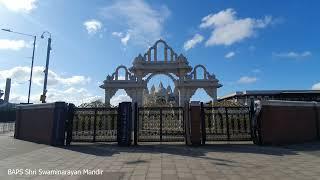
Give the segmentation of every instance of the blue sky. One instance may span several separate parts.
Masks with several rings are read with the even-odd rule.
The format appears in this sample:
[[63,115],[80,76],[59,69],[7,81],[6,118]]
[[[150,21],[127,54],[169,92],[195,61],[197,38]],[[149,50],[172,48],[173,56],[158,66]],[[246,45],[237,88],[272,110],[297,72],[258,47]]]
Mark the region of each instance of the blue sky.
[[[40,39],[41,33],[46,30],[52,33],[52,49],[50,67],[48,94],[48,101],[61,100],[78,103],[103,98],[104,94],[103,90],[98,87],[108,74],[112,73],[118,65],[123,64],[130,67],[133,60],[139,53],[144,53],[151,44],[161,37],[178,53],[183,53],[193,67],[198,64],[204,64],[210,73],[214,73],[223,85],[218,91],[218,96],[222,96],[235,91],[258,89],[320,89],[319,56],[320,26],[318,22],[320,15],[318,9],[320,2],[315,0],[303,2],[297,0],[277,1],[255,1],[251,0],[237,1],[193,0],[183,1],[162,0],[164,1],[136,0],[106,1],[102,0],[83,1],[72,0],[0,0],[0,28],[7,28],[16,31],[38,35],[35,62],[35,71],[31,98],[33,102],[39,102],[39,98],[42,91],[43,71],[45,63],[46,39]],[[13,84],[11,95],[11,100],[15,102],[26,102],[27,96],[28,80],[32,49],[32,38],[0,31],[0,89],[4,89],[5,77],[11,77]],[[197,100],[205,100],[209,97],[202,91],[198,91],[192,99]],[[157,83],[161,80],[166,84],[172,84],[168,78],[161,77],[150,82]],[[120,90],[113,99],[115,102],[126,98]]]

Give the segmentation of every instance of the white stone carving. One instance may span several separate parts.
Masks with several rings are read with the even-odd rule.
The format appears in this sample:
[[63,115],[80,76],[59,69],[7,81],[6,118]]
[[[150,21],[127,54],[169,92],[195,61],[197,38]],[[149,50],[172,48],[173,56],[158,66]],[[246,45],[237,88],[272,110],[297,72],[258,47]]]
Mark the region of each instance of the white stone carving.
[[[140,54],[134,59],[132,67],[128,68],[123,65],[118,66],[113,74],[107,76],[100,87],[105,89],[105,103],[110,106],[110,99],[118,89],[125,89],[127,93],[132,99],[133,102],[137,102],[141,106],[145,101],[143,99],[145,94],[153,94],[156,90],[153,86],[148,93],[147,83],[155,74],[164,74],[171,78],[175,84],[174,93],[170,87],[166,90],[163,88],[166,93],[170,92],[171,95],[177,97],[179,106],[182,106],[185,102],[189,102],[191,97],[198,88],[203,88],[215,102],[217,99],[217,88],[222,86],[213,74],[208,73],[206,67],[202,65],[198,65],[193,68],[189,65],[187,58],[181,54],[178,56],[173,50],[165,41],[160,39],[152,46],[151,46],[143,56]],[[158,44],[161,43],[164,45],[164,60],[158,59]],[[119,79],[119,69],[125,69],[125,75],[124,79]],[[197,77],[197,69],[203,68],[203,77]],[[151,55],[153,51],[153,57]]]

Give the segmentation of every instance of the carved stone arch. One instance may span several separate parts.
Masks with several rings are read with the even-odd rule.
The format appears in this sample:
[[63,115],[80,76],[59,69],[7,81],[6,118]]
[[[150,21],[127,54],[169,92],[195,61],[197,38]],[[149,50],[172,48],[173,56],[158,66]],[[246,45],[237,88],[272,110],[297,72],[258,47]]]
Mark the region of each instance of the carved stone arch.
[[[158,44],[161,43],[164,45],[164,62],[168,62],[169,58],[168,55],[169,57],[170,55],[170,61],[176,61],[178,56],[174,50],[169,46],[168,45],[164,40],[160,39],[161,40],[156,41],[153,46],[150,47],[144,55],[143,57],[146,61],[150,62],[152,61],[157,62],[158,60],[157,56],[158,52]],[[169,55],[168,54],[168,49],[169,51]],[[153,53],[153,58],[152,55],[152,51]]]
[[[205,66],[201,65],[196,65],[194,68],[190,66],[186,57],[181,54],[178,56],[174,50],[163,40],[160,39],[153,44],[143,55],[139,54],[134,60],[132,65],[129,69],[123,65],[117,67],[115,72],[110,76],[109,74],[100,87],[106,90],[106,103],[110,99],[110,95],[113,95],[113,88],[125,89],[128,94],[134,102],[138,102],[139,106],[143,104],[144,92],[148,93],[147,84],[152,77],[158,74],[162,74],[166,75],[172,79],[175,87],[174,94],[179,94],[179,101],[181,106],[185,101],[189,101],[191,96],[193,95],[197,88],[203,88],[207,93],[210,96],[216,101],[217,89],[222,86],[216,78],[214,74],[209,74]],[[164,60],[157,61],[157,47],[160,42],[164,44]],[[122,68],[125,69],[125,80],[119,80],[119,75],[118,71]],[[202,68],[204,72],[203,79],[197,79],[197,72],[198,68]],[[151,51],[155,51],[154,55],[151,57]],[[151,63],[152,58],[156,61]]]
[[158,44],[160,43],[164,45],[164,53],[163,51],[164,55],[164,61],[167,62],[167,52],[168,46],[166,42],[161,39],[157,41],[156,41],[152,48],[154,53],[154,60],[155,62],[158,61]]
[[192,72],[191,75],[193,75],[193,79],[195,79],[196,81],[197,77],[197,70],[198,68],[202,68],[204,72],[203,71],[204,75],[203,73],[203,79],[207,79],[208,72],[207,71],[206,67],[200,64],[199,64],[194,67]]
[[148,83],[150,79],[156,75],[161,75],[162,74],[167,76],[172,79],[173,83],[174,82],[177,80],[174,76],[169,73],[153,73],[149,75],[145,80],[146,84]]
[[119,78],[119,71],[120,69],[124,69],[125,71],[125,78],[124,80],[136,81],[137,79],[137,77],[133,74],[135,73],[131,73],[126,66],[122,65],[121,65],[117,67],[115,71],[111,76],[109,75],[107,76],[107,80],[112,81],[117,81],[121,80]]
[[123,65],[119,65],[121,66],[118,66],[113,74],[114,78],[114,80],[119,80],[119,71],[120,69],[124,69],[125,71],[125,80],[129,80],[129,78],[130,72],[129,72],[127,67]]
[[160,39],[156,41],[154,45],[155,46],[159,45],[158,44],[158,43],[162,43],[167,47],[169,46],[167,44],[164,40]]

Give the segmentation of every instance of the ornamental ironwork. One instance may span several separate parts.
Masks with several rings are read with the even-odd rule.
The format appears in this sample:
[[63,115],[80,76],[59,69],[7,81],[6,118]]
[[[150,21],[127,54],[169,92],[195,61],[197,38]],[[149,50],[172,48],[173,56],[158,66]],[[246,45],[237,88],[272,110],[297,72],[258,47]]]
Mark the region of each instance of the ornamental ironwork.
[[72,141],[77,142],[77,141],[92,142],[110,142],[117,141],[117,114],[118,116],[117,108],[75,108],[74,112],[72,130]]
[[206,141],[226,141],[251,140],[251,131],[250,112],[250,108],[246,106],[238,107],[220,107],[214,106],[216,107],[203,107],[204,118],[206,138]]
[[164,142],[183,142],[185,139],[185,130],[184,113],[183,108],[179,107],[138,107],[138,123],[137,127],[138,137],[138,141],[143,142],[143,141]]

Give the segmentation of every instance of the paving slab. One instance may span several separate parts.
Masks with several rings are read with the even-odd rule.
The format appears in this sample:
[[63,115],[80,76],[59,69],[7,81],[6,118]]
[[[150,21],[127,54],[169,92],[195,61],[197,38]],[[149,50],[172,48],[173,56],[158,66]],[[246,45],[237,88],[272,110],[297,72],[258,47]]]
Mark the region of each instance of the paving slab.
[[29,179],[33,180],[42,179],[77,180],[93,179],[94,180],[106,179],[111,180],[130,180],[163,179],[167,180],[228,179],[294,179],[320,179],[320,142],[311,143],[299,145],[279,147],[256,146],[251,143],[222,143],[210,144],[198,147],[190,147],[183,144],[145,144],[137,146],[127,147],[120,147],[115,144],[92,143],[74,143],[68,147],[55,147],[18,140],[14,139],[10,134],[0,135],[0,179],[6,180],[15,179]]

